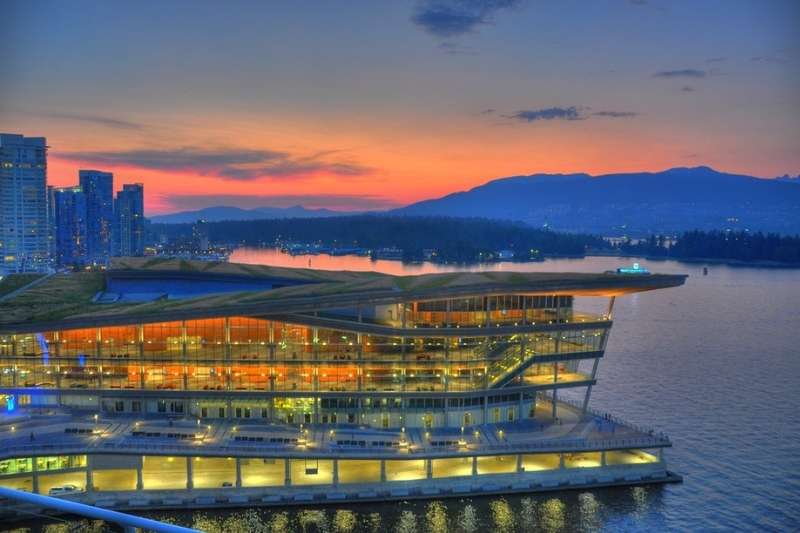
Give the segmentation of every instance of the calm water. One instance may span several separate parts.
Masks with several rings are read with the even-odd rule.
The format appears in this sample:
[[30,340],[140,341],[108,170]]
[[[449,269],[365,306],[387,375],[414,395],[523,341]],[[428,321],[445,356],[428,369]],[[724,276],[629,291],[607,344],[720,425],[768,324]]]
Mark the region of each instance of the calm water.
[[[361,506],[158,515],[162,518],[212,531],[332,531],[426,532],[430,531],[505,532],[541,530],[550,531],[797,531],[800,527],[800,303],[800,270],[745,268],[709,265],[709,274],[703,277],[701,264],[641,260],[650,271],[691,275],[684,287],[629,296],[616,300],[615,323],[592,396],[592,406],[631,421],[666,431],[675,445],[666,456],[672,470],[684,475],[684,484],[534,495]],[[392,261],[371,262],[368,258],[312,256],[311,267],[324,269],[377,270],[390,273],[416,274],[457,269],[432,265],[405,265]],[[497,270],[602,272],[628,261],[610,257],[523,264],[502,263],[470,268]],[[230,261],[308,267],[309,256],[290,257],[272,250],[236,250]]]

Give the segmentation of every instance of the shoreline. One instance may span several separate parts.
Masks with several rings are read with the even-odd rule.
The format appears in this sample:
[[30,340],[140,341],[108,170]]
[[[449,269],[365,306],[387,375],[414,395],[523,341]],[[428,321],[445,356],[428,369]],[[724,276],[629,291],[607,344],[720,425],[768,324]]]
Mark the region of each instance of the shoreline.
[[[400,258],[384,257],[377,259],[384,261],[394,261],[409,265],[429,263],[436,265],[462,265],[467,266],[485,264],[504,263],[540,263],[556,259],[582,259],[590,257],[614,257],[622,259],[640,258],[650,261],[672,261],[693,264],[726,265],[724,266],[778,269],[800,269],[800,263],[787,263],[769,260],[748,261],[732,259],[695,257],[689,258],[682,258],[666,256],[656,256],[618,252],[607,252],[596,250],[581,255],[575,254],[543,254],[539,260],[515,260],[511,259],[490,261],[451,262],[426,260],[405,262]],[[358,257],[366,257],[353,254],[334,255],[330,254],[317,254],[333,257],[342,257],[352,255]],[[271,250],[275,247],[258,247],[244,246],[240,248]]]

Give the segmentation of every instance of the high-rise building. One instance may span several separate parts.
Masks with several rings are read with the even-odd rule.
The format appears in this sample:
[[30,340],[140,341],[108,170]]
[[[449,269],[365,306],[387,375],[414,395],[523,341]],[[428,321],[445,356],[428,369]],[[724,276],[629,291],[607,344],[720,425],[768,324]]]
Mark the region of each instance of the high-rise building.
[[11,271],[41,270],[49,267],[49,234],[47,208],[46,176],[47,172],[47,149],[45,137],[27,137],[17,134],[0,134],[0,270]]
[[144,230],[143,187],[141,183],[123,185],[122,190],[118,192],[115,202],[116,229],[115,234],[115,246],[114,255],[123,256],[142,256],[144,252]]
[[209,235],[209,225],[207,221],[203,219],[199,219],[192,225],[192,244],[195,250],[208,250],[210,242]]
[[114,221],[113,206],[113,173],[95,170],[79,170],[79,177],[80,186],[86,198],[87,214],[87,255],[90,262],[97,264],[106,264],[111,254],[112,234]]
[[55,223],[54,228],[55,239],[56,261],[59,266],[79,266],[87,263],[87,252],[86,248],[87,238],[87,212],[86,197],[80,187],[54,188],[52,198]]

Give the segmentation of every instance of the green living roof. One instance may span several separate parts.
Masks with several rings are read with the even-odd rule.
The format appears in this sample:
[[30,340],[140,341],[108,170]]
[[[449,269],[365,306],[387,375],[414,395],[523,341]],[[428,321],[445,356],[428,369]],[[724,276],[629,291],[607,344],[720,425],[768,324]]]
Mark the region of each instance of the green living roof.
[[[230,315],[257,315],[295,313],[362,305],[390,304],[406,300],[512,293],[593,295],[610,296],[682,285],[686,276],[657,274],[637,275],[570,273],[463,272],[410,276],[394,276],[372,272],[328,271],[160,258],[123,258],[114,261],[107,272],[58,273],[40,281],[0,302],[0,332],[29,331],[40,329],[119,324],[133,321],[150,322]],[[107,278],[116,276],[157,279],[181,277],[187,280],[225,278],[278,280],[295,284],[272,289],[197,295],[190,298],[135,302],[97,303],[94,298],[105,289]]]

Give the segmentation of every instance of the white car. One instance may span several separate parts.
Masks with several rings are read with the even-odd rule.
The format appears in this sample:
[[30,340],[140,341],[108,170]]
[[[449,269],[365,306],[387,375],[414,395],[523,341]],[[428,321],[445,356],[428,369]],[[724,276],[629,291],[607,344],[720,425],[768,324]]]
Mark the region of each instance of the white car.
[[65,484],[65,485],[54,487],[49,490],[49,496],[58,496],[77,493],[82,492],[80,488],[73,484]]

